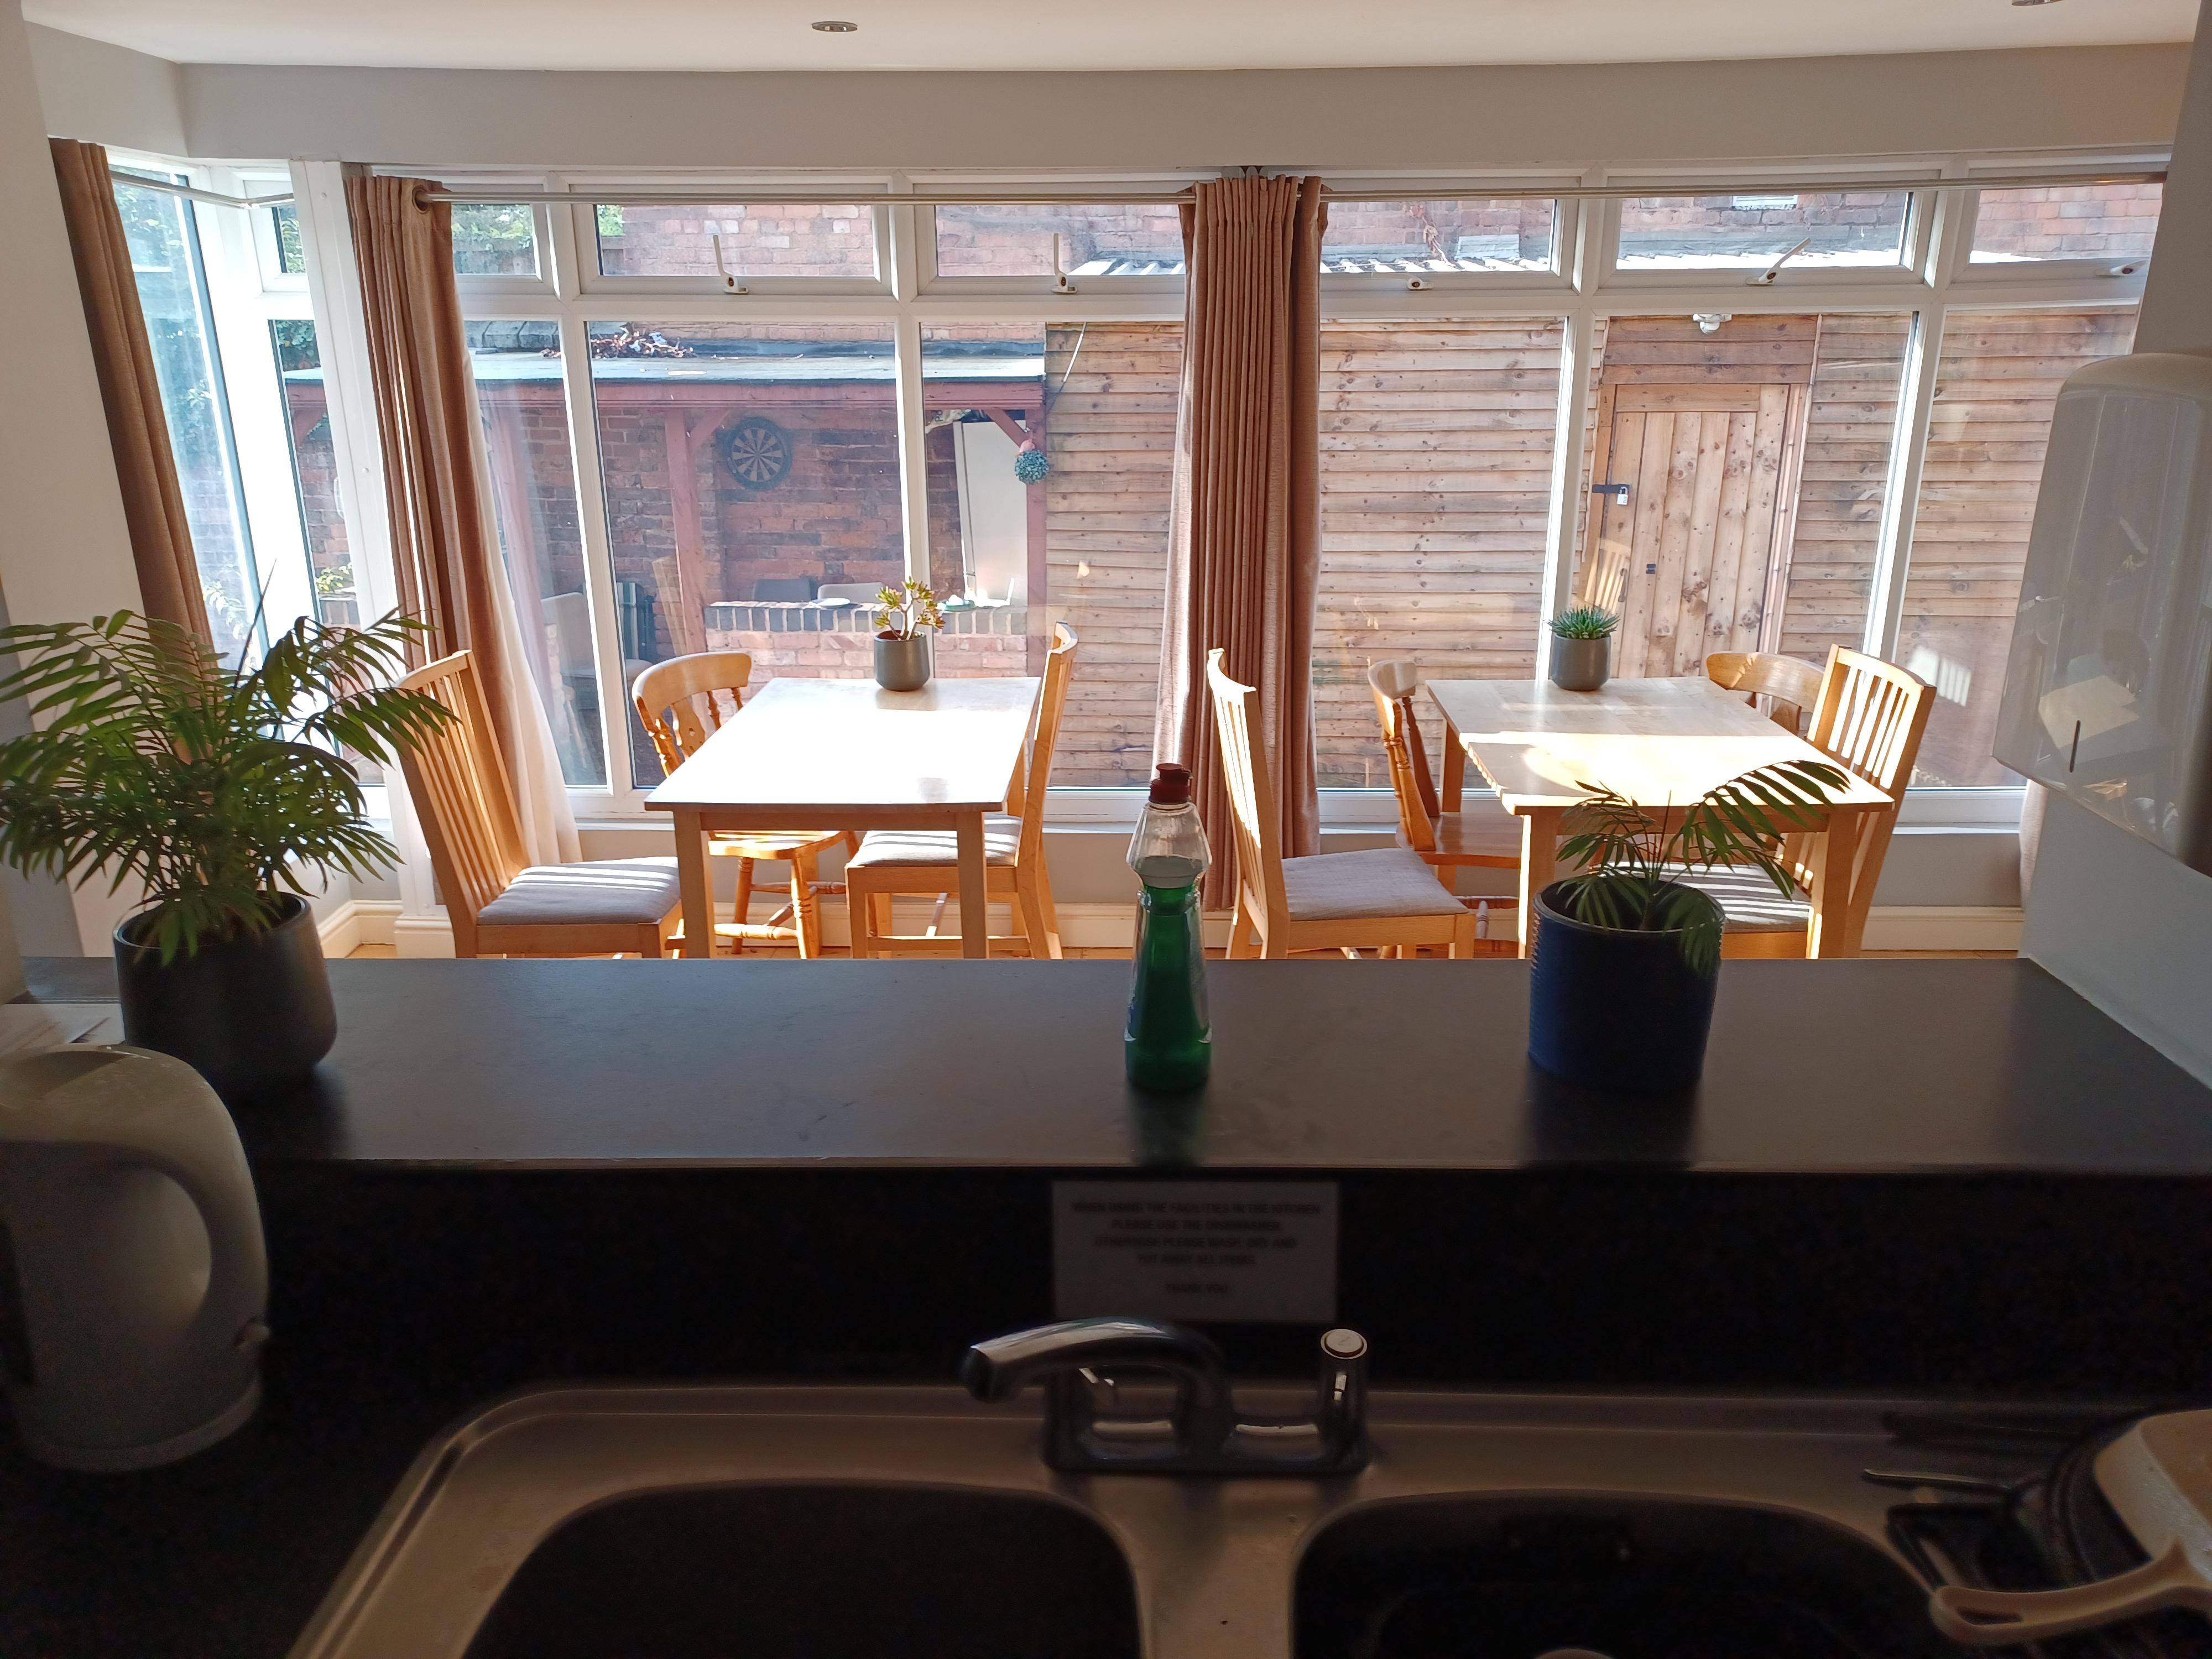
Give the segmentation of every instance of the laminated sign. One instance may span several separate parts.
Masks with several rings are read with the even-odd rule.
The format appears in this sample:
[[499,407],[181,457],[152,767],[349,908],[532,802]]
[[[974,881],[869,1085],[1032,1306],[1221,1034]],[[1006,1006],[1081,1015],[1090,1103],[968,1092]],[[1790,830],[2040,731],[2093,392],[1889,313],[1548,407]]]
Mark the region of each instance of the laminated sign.
[[1338,1189],[1334,1182],[1057,1182],[1053,1185],[1055,1308],[1062,1319],[1121,1316],[1197,1322],[1331,1323],[1336,1320]]

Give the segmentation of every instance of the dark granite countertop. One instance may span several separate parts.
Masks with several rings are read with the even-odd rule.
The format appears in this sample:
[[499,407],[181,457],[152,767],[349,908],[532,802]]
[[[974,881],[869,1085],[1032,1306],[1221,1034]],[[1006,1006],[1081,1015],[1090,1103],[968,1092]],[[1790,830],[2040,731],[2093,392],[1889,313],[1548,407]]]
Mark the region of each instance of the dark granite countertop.
[[[168,1469],[103,1477],[41,1469],[0,1441],[0,1655],[9,1659],[279,1659],[422,1442],[471,1404],[533,1379],[611,1376],[945,1378],[965,1340],[1052,1316],[1048,1188],[1056,1173],[1128,1170],[1332,1174],[1342,1189],[1339,1314],[1370,1334],[1380,1382],[1894,1389],[2016,1399],[2190,1394],[2212,1370],[2212,1094],[2039,969],[2014,961],[1731,963],[1724,974],[1708,1076],[1691,1100],[1592,1098],[1547,1082],[1523,1060],[1527,970],[1518,962],[1215,963],[1209,971],[1218,1048],[1213,1085],[1192,1103],[1140,1103],[1122,1087],[1117,1047],[1127,963],[376,962],[333,963],[342,1034],[312,1089],[239,1112],[269,1231],[272,1304],[263,1411],[231,1440]],[[1241,1372],[1296,1376],[1310,1365],[1310,1331],[1231,1326],[1218,1330]],[[114,994],[106,963],[32,963],[33,995],[81,1001]]]
[[[1214,963],[1208,970],[1217,1049],[1212,1084],[1188,1103],[1140,1103],[1122,1083],[1119,1025],[1129,970],[1124,963],[919,963],[380,961],[333,963],[341,1033],[313,1087],[238,1115],[256,1164],[329,1161],[387,1166],[922,1167],[1079,1169],[1171,1161],[1222,1170],[1506,1169],[1560,1164],[1835,1173],[1984,1170],[2212,1175],[2212,1092],[2031,963],[1993,960],[1733,962],[1723,974],[1706,1073],[1692,1100],[1662,1103],[1595,1097],[1551,1080],[1525,1060],[1526,965],[1490,959],[1467,963]],[[100,994],[106,963],[34,963],[33,994],[51,1000]]]

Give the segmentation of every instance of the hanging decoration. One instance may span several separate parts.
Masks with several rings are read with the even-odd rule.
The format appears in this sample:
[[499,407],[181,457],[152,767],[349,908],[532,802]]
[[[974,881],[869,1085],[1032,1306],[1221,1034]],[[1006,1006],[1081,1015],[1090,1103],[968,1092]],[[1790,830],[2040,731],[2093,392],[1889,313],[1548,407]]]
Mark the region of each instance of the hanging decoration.
[[1025,442],[1018,450],[1014,459],[1013,468],[1016,478],[1025,486],[1043,482],[1051,469],[1047,455],[1031,442]]

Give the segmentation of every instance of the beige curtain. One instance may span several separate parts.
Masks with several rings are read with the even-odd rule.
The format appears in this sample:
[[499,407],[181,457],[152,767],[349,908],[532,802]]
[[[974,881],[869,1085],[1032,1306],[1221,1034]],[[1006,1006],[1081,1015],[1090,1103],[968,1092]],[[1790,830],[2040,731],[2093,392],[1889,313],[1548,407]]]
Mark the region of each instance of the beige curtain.
[[1281,846],[1291,857],[1318,852],[1319,830],[1310,668],[1319,562],[1318,419],[1320,243],[1327,216],[1318,179],[1238,177],[1200,184],[1182,213],[1188,266],[1184,353],[1178,416],[1163,650],[1155,733],[1155,761],[1179,760],[1193,770],[1196,799],[1216,852],[1202,897],[1209,908],[1233,902],[1236,853],[1206,684],[1206,653],[1223,647],[1228,672],[1259,690],[1262,728],[1281,814]]
[[52,141],[53,161],[110,435],[145,614],[182,624],[208,641],[210,630],[158,381],[129,251],[103,147],[57,138]]
[[346,179],[348,206],[361,283],[401,609],[430,624],[427,643],[416,647],[423,660],[464,648],[471,651],[515,793],[527,854],[534,865],[573,861],[581,855],[545,713],[536,692],[505,572],[489,490],[484,442],[454,278],[450,204],[421,201],[417,193],[440,188],[425,180],[356,174]]

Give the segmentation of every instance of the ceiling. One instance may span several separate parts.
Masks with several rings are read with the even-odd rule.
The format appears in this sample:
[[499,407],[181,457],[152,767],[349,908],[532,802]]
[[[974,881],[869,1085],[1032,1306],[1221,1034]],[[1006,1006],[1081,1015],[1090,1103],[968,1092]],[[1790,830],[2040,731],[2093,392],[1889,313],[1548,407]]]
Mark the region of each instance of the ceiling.
[[[1810,56],[2175,41],[2191,37],[2197,0],[2063,0],[2028,7],[1996,0],[26,0],[22,11],[33,21],[184,62],[583,70],[1167,70],[1600,62]],[[830,35],[809,27],[822,17],[854,21],[857,33]],[[946,110],[947,120],[988,119],[988,112]]]

